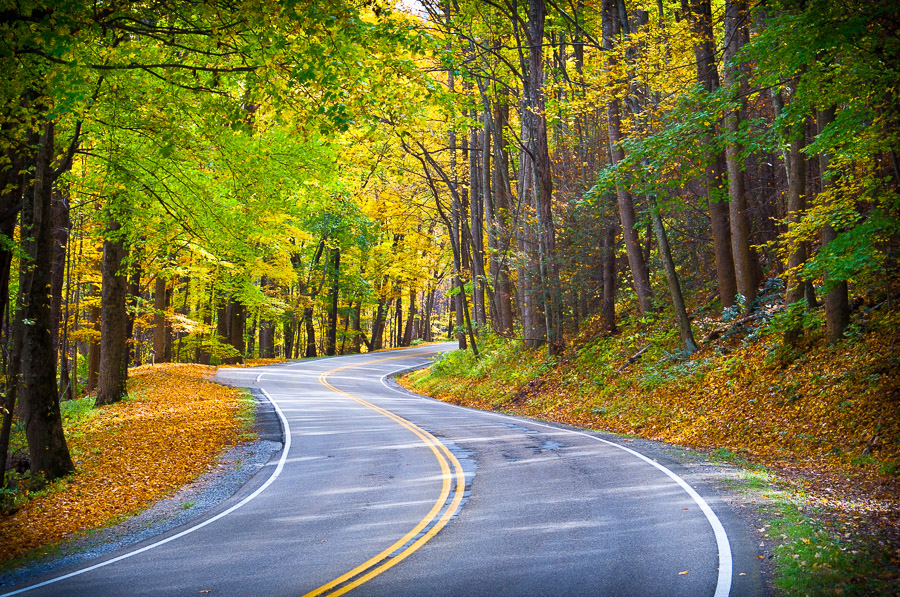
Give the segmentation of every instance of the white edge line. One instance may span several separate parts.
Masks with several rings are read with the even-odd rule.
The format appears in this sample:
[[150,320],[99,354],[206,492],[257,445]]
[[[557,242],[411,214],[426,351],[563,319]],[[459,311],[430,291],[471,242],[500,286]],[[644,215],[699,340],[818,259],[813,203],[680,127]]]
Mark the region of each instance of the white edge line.
[[213,517],[171,536],[136,550],[77,571],[11,592],[0,594],[0,597],[8,597],[19,594],[77,576],[126,559],[150,550],[190,534],[234,512],[248,503],[259,495],[278,478],[285,464],[291,444],[291,431],[287,420],[278,405],[265,390],[261,388],[261,391],[274,407],[282,423],[284,432],[284,444],[279,462],[271,476],[258,488],[254,492],[226,510]]
[[[707,502],[685,480],[668,468],[654,460],[632,449],[588,433],[554,426],[510,415],[489,412],[439,401],[435,401],[455,408],[472,411],[496,418],[513,419],[528,424],[553,430],[582,436],[622,450],[642,460],[660,470],[678,484],[696,503],[704,514],[714,533],[717,545],[719,560],[718,577],[714,597],[726,597],[730,595],[733,573],[733,560],[729,541],[723,525]],[[401,394],[406,393],[388,385],[385,380],[389,377],[405,370],[400,369],[382,376],[381,382],[386,388]]]

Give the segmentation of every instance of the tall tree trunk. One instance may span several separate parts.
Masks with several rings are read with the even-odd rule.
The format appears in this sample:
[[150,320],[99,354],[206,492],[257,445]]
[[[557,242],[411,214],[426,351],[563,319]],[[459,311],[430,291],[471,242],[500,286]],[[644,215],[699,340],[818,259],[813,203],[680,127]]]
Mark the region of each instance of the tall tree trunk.
[[290,360],[293,358],[295,326],[298,320],[295,313],[291,315],[291,319],[284,319],[283,324],[284,350],[284,355],[286,360]]
[[[726,200],[727,194],[724,188],[726,180],[727,165],[724,153],[708,156],[710,163],[707,170],[707,190],[711,221],[720,302],[723,308],[729,308],[734,305],[737,287],[731,241],[730,210]],[[687,12],[692,20],[693,30],[699,41],[694,47],[697,69],[697,81],[703,86],[707,93],[714,93],[719,87],[719,77],[717,69],[710,0],[682,0],[682,9]]]
[[493,233],[496,245],[496,254],[492,254],[492,275],[495,285],[494,294],[499,317],[498,331],[508,335],[512,333],[514,325],[512,303],[514,289],[510,279],[508,254],[512,240],[511,233],[512,228],[510,219],[511,191],[509,176],[509,158],[504,137],[504,130],[508,127],[509,117],[509,107],[501,94],[494,103],[493,122],[493,154],[492,185],[495,203]]
[[340,287],[339,283],[340,263],[340,249],[335,247],[332,251],[331,280],[330,302],[328,316],[328,328],[326,338],[326,355],[331,356],[335,355],[336,351],[337,321],[338,323],[338,304]]
[[415,289],[411,288],[410,287],[408,297],[409,301],[407,319],[403,334],[401,345],[404,346],[410,346],[414,337],[415,318],[417,313]]
[[21,263],[22,321],[29,323],[23,326],[19,398],[23,406],[24,422],[32,473],[51,481],[73,472],[74,468],[64,436],[56,386],[56,356],[52,347],[51,297],[48,291],[51,285],[53,243],[51,227],[52,163],[54,152],[54,126],[52,122],[44,124],[38,147],[33,193],[26,193],[23,205],[21,234],[23,253]]
[[554,226],[552,212],[552,177],[548,143],[543,77],[543,43],[546,14],[545,0],[529,0],[528,18],[529,58],[528,80],[529,108],[527,121],[531,125],[528,137],[529,156],[533,161],[535,209],[538,223],[538,247],[541,294],[549,356],[562,354],[564,346],[562,334],[562,307],[563,299],[560,285]]
[[140,263],[134,263],[127,289],[127,304],[126,308],[128,314],[126,335],[128,340],[128,353],[127,362],[130,364],[140,364],[135,362],[140,360],[135,358],[139,354],[138,345],[134,340],[134,327],[137,314],[136,312],[140,290],[140,283],[142,273]]
[[100,306],[97,302],[97,293],[102,294],[101,290],[96,285],[91,284],[89,290],[89,295],[93,297],[92,303],[88,310],[88,317],[93,333],[89,342],[88,353],[88,376],[86,386],[86,392],[89,394],[94,392],[97,388],[97,384],[99,375],[100,357],[100,342],[101,310]]
[[353,332],[352,352],[355,354],[361,353],[363,334],[361,327],[362,305],[362,300],[360,299],[352,309],[351,314],[352,334]]
[[[649,272],[641,251],[638,235],[635,227],[637,223],[633,198],[630,191],[623,184],[618,184],[616,192],[619,214],[622,226],[623,238],[641,313],[645,315],[652,311],[652,292],[649,279]],[[619,98],[613,98],[607,105],[607,126],[609,142],[610,162],[613,166],[624,159],[625,155],[621,144],[623,136],[621,130],[621,104]],[[614,41],[619,35],[625,15],[621,15],[619,6],[616,0],[602,0],[602,28],[603,36],[602,40],[604,51],[613,51]]]
[[315,358],[317,355],[317,351],[315,331],[313,316],[313,310],[310,306],[304,309],[303,315],[303,319],[306,338],[304,356],[306,358]]
[[[824,283],[825,293],[824,303],[826,316],[826,330],[829,343],[835,343],[842,337],[845,329],[850,321],[849,294],[847,281],[830,279],[826,272]],[[831,155],[827,152],[821,152],[819,156],[820,170],[822,178],[823,193],[830,184],[828,177],[833,174],[831,170]],[[833,106],[819,112],[817,121],[818,133],[822,134],[825,128],[834,120],[836,110]],[[837,232],[831,225],[825,225],[822,229],[821,234],[822,250],[837,238]]]
[[[735,271],[737,291],[744,297],[747,310],[751,309],[756,301],[758,281],[751,254],[749,225],[744,170],[740,144],[736,140],[726,143],[725,151],[730,197],[729,212],[731,231],[731,242]],[[748,17],[748,9],[744,0],[726,0],[724,33],[726,42],[724,57],[726,62],[725,75],[726,84],[734,87],[737,93],[741,93],[743,85],[741,68],[733,61],[744,43]],[[741,99],[741,107],[726,115],[725,126],[728,133],[735,137],[738,135],[745,101]]]
[[[266,318],[260,317],[259,324],[259,358],[275,358],[275,323]],[[260,285],[264,292],[267,290],[271,291],[273,286],[269,280],[265,276],[261,278]]]
[[379,350],[383,348],[383,336],[385,316],[385,299],[380,299],[376,308],[372,329],[371,350]]
[[161,275],[157,275],[154,287],[154,334],[153,338],[154,358],[154,363],[162,363],[169,362],[171,358],[172,332],[167,317],[167,313],[171,297],[167,282]]
[[[789,145],[785,162],[788,181],[787,204],[787,217],[789,224],[796,225],[802,219],[806,206],[806,160],[802,153],[804,142],[803,127],[789,138]],[[806,283],[800,279],[798,270],[807,259],[808,255],[807,243],[801,241],[790,254],[788,258],[787,268],[785,305],[790,305],[804,298]],[[799,325],[785,331],[785,343],[789,345],[796,343],[802,331]]]
[[54,354],[58,354],[59,346],[59,332],[62,308],[63,288],[66,266],[66,251],[70,226],[69,205],[65,196],[58,193],[53,193],[51,203],[51,212],[50,216],[52,241],[53,245],[52,257],[51,288],[51,329]]
[[112,404],[127,396],[127,371],[128,367],[127,324],[128,320],[126,304],[127,277],[123,269],[123,263],[127,255],[120,222],[111,214],[107,229],[107,237],[104,241],[102,276],[101,311],[101,339],[98,390],[95,402],[96,407]]
[[485,295],[486,277],[484,268],[485,258],[483,239],[484,235],[484,223],[485,201],[483,183],[482,163],[479,159],[479,152],[482,148],[477,127],[471,127],[470,132],[470,162],[469,166],[471,191],[470,230],[472,242],[473,264],[472,270],[473,280],[473,310],[476,324],[481,325],[487,324],[486,314]]
[[246,321],[246,309],[244,305],[232,298],[230,304],[229,344],[238,351],[238,356],[228,360],[232,363],[242,363],[246,349],[244,334]]
[[603,234],[603,264],[602,268],[603,284],[602,305],[601,310],[604,329],[611,333],[617,332],[617,328],[615,312],[616,286],[616,242],[617,224],[614,217],[611,217],[609,223],[606,227]]

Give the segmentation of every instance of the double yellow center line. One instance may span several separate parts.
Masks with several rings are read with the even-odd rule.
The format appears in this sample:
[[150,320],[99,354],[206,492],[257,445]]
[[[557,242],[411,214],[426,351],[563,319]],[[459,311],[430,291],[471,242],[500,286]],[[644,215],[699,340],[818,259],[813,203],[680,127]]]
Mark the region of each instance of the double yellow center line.
[[405,355],[340,367],[323,373],[318,380],[325,387],[383,415],[415,434],[432,452],[440,465],[442,477],[442,486],[440,494],[429,511],[409,532],[378,554],[348,572],[308,593],[304,597],[324,595],[334,596],[343,595],[391,568],[416,551],[437,534],[457,511],[462,501],[465,488],[465,474],[459,461],[436,437],[409,421],[383,408],[355,396],[332,385],[327,379],[331,375],[350,368],[410,357]]

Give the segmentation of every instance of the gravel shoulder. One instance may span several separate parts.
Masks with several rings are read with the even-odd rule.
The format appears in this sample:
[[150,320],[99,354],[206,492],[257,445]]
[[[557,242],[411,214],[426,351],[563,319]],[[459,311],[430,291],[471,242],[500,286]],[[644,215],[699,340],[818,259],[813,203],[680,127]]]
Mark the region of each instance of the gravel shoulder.
[[0,574],[0,589],[16,584],[50,575],[68,568],[109,554],[117,550],[150,540],[173,530],[213,515],[245,486],[254,485],[254,476],[266,477],[264,468],[280,453],[283,444],[280,424],[271,403],[260,395],[253,392],[257,401],[255,430],[258,440],[242,443],[225,452],[216,466],[172,495],[140,513],[112,526],[90,532],[80,537],[56,546],[45,556],[41,556],[26,565]]

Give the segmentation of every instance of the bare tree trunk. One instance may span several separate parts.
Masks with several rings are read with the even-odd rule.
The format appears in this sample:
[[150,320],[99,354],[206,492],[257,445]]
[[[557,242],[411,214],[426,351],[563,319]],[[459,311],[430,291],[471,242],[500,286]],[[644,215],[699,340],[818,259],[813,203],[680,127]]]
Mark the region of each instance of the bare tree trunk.
[[[735,141],[726,144],[725,153],[729,185],[731,240],[736,279],[737,290],[744,296],[747,311],[751,309],[757,297],[757,281],[751,253],[749,223],[747,215],[747,201],[743,163],[740,145]],[[744,0],[727,0],[725,16],[725,38],[726,84],[737,87],[739,93],[742,86],[741,68],[732,62],[744,43],[748,16],[748,10]],[[726,115],[725,123],[726,130],[734,136],[738,134],[744,108],[742,107]]]
[[402,346],[410,346],[414,337],[414,333],[415,317],[417,313],[415,290],[410,288],[408,297],[409,301],[406,325],[403,334]]
[[380,299],[376,309],[372,331],[372,338],[370,343],[371,347],[370,350],[379,350],[383,348],[383,338],[385,311],[385,304],[384,299]]
[[100,362],[97,394],[95,402],[96,407],[112,404],[127,396],[128,349],[126,296],[127,278],[123,269],[123,263],[127,255],[120,222],[110,215],[104,247],[102,275],[101,332]]
[[[171,350],[172,339],[171,329],[167,317],[167,312],[169,305],[171,294],[168,290],[167,286],[167,282],[161,275],[157,275],[154,288],[154,347],[154,363],[160,363],[169,362],[171,359]],[[227,330],[225,334],[227,337]]]
[[512,228],[510,220],[510,201],[511,189],[509,179],[509,158],[503,133],[509,123],[509,105],[499,99],[494,104],[493,132],[494,136],[493,152],[494,156],[492,174],[493,196],[495,200],[494,223],[493,227],[497,251],[492,260],[492,274],[496,284],[495,295],[499,317],[499,332],[510,335],[514,329],[512,302],[514,290],[509,274],[510,270],[508,254],[512,240],[511,233]]
[[[826,272],[824,284],[826,294],[824,302],[826,317],[826,327],[828,342],[835,343],[842,337],[845,329],[850,321],[849,294],[847,280],[830,280]],[[821,152],[819,158],[823,192],[830,184],[826,177],[832,174],[831,169],[831,156],[826,152]],[[818,112],[818,133],[821,134],[830,123],[834,121],[836,109],[832,107]],[[837,232],[831,225],[825,225],[821,232],[822,250],[837,238]]]
[[33,193],[26,193],[23,205],[21,234],[23,253],[21,263],[22,321],[28,323],[22,326],[21,379],[19,390],[32,473],[51,481],[75,471],[64,436],[56,385],[56,357],[52,344],[51,297],[48,291],[51,285],[53,245],[51,225],[52,168],[54,133],[54,124],[50,122],[44,125],[38,147]]
[[616,241],[617,226],[615,218],[611,218],[603,234],[603,289],[601,310],[604,328],[611,333],[617,332],[617,328],[615,312],[616,286]]
[[244,305],[233,298],[229,297],[228,310],[228,343],[238,352],[238,356],[228,358],[223,361],[227,364],[233,364],[242,363],[246,349],[244,334],[245,330],[246,316],[246,309]]
[[564,348],[562,333],[562,296],[559,278],[559,270],[555,242],[555,230],[552,214],[552,195],[553,185],[547,135],[547,129],[543,79],[543,43],[546,14],[545,0],[529,0],[528,20],[529,56],[528,88],[530,109],[523,120],[531,125],[527,139],[529,158],[533,160],[535,210],[538,223],[538,264],[541,286],[541,297],[545,323],[545,332],[550,356],[561,354]]
[[352,347],[352,352],[355,354],[361,353],[363,334],[361,327],[362,304],[362,300],[359,300],[354,308],[352,308],[352,313],[351,313],[353,338]]
[[[722,191],[726,180],[727,165],[725,157],[721,152],[711,157],[707,173],[707,188],[720,300],[723,308],[728,308],[734,305],[737,288],[731,242],[731,234],[729,217],[730,211],[725,199],[727,195]],[[697,65],[697,79],[709,94],[719,89],[719,76],[717,71],[710,0],[682,0],[682,9],[691,16],[694,32],[699,41],[694,48]]]
[[89,295],[93,297],[94,303],[88,309],[88,318],[94,333],[91,338],[88,349],[88,376],[86,386],[86,391],[88,394],[92,393],[96,390],[99,375],[100,353],[100,341],[99,336],[101,321],[101,311],[100,307],[96,302],[97,294],[102,292],[97,286],[90,284]]
[[[635,228],[636,220],[633,198],[629,190],[620,183],[617,187],[617,199],[620,219],[622,226],[623,238],[641,313],[645,315],[652,311],[652,292],[649,279],[649,272],[642,254],[637,232]],[[623,160],[625,155],[621,145],[622,140],[621,125],[621,107],[619,99],[614,98],[607,105],[607,125],[609,141],[610,163],[614,165]],[[620,14],[617,0],[602,0],[602,27],[603,37],[602,41],[604,50],[612,51],[614,39],[618,37],[625,16]]]
[[332,251],[331,283],[330,302],[328,317],[328,328],[326,338],[326,355],[331,356],[335,355],[336,351],[336,341],[338,314],[338,304],[340,287],[339,282],[340,258],[340,249],[335,247]]
[[696,352],[699,348],[694,338],[685,306],[680,284],[665,229],[655,199],[652,199],[651,212],[652,224],[659,248],[659,252],[664,266],[673,306],[679,326],[680,336],[686,352],[690,354]]
[[57,193],[53,193],[51,204],[51,231],[53,244],[51,282],[51,329],[54,354],[58,354],[59,346],[59,332],[61,317],[63,288],[66,266],[66,251],[70,226],[69,207],[66,197]]
[[313,319],[313,308],[308,307],[304,309],[303,316],[303,320],[306,337],[304,356],[306,358],[315,358],[317,355],[317,351],[315,329]]

